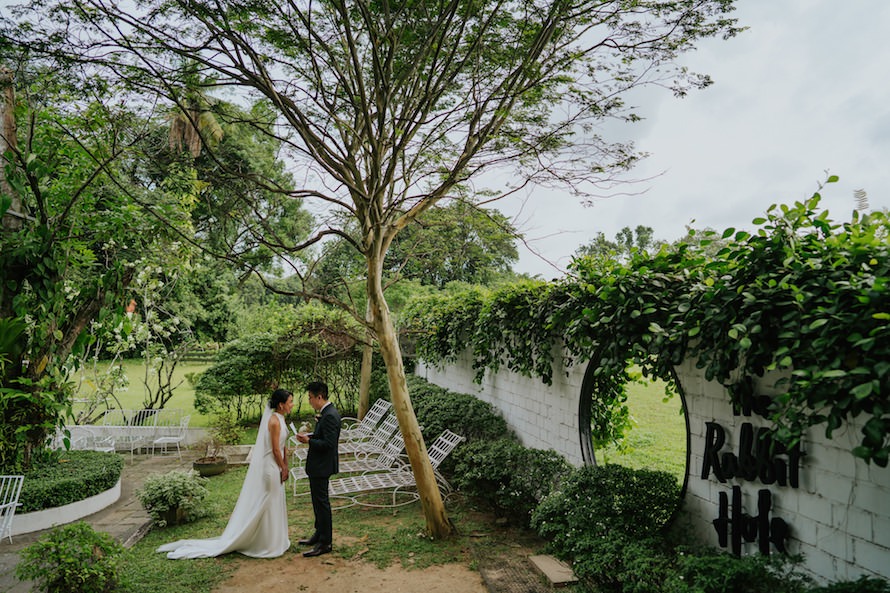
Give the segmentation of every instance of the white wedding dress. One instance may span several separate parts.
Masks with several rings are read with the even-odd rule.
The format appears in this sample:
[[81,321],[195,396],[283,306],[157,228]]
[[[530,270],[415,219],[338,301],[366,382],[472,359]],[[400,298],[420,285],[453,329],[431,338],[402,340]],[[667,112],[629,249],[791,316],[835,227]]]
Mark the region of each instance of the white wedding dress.
[[268,423],[273,413],[277,416],[280,424],[279,447],[284,450],[288,432],[282,415],[267,408],[261,421],[256,444],[253,449],[249,466],[238,500],[222,535],[216,538],[193,540],[181,540],[160,546],[157,551],[167,553],[167,557],[172,559],[213,557],[232,552],[238,552],[247,556],[259,558],[273,558],[283,555],[290,547],[285,492],[285,486],[280,479],[280,471],[272,453]]

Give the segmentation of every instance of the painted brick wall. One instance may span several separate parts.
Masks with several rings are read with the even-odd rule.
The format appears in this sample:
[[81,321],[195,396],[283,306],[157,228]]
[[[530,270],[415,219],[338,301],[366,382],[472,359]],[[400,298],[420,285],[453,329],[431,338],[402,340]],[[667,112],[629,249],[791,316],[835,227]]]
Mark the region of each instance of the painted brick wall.
[[[735,417],[724,387],[705,380],[702,372],[689,361],[676,369],[684,390],[690,429],[689,477],[682,518],[703,541],[718,547],[718,535],[712,521],[718,517],[721,492],[731,507],[734,485],[739,487],[742,511],[750,517],[758,514],[758,491],[769,490],[771,501],[769,519],[782,519],[789,528],[788,552],[804,555],[804,567],[820,581],[852,579],[865,574],[890,578],[890,468],[873,467],[853,458],[850,451],[857,441],[861,424],[836,431],[831,440],[825,439],[823,429],[812,430],[803,443],[798,488],[732,478],[721,483],[711,471],[705,480],[702,476],[708,422],[720,425],[727,439],[719,453],[737,452],[743,423],[765,427],[766,421],[756,415]],[[497,408],[527,447],[557,450],[575,465],[583,464],[578,423],[579,398],[586,362],[555,370],[553,385],[504,370],[486,374],[481,384],[474,383],[469,353],[453,364],[443,368],[418,363],[416,373],[431,382],[456,392],[473,394]],[[755,384],[759,395],[771,395],[775,377]],[[758,542],[742,542],[743,554],[758,552]],[[731,526],[727,534],[731,545]]]
[[418,362],[415,374],[437,385],[455,392],[471,394],[493,405],[501,414],[526,447],[541,449],[552,449],[563,455],[571,463],[579,467],[583,463],[578,422],[579,393],[587,363],[565,368],[554,368],[552,385],[548,386],[538,378],[531,378],[503,369],[497,373],[486,372],[481,384],[473,383],[472,354],[466,351],[455,364],[444,367],[437,367]]
[[[734,414],[725,389],[719,384],[706,381],[702,372],[687,360],[677,371],[684,389],[691,435],[689,477],[685,503],[685,518],[704,541],[718,546],[717,532],[711,522],[716,516],[720,493],[726,493],[731,500],[732,486],[739,486],[742,496],[742,507],[749,516],[757,515],[758,490],[769,489],[772,499],[770,516],[784,520],[790,528],[789,552],[803,555],[806,569],[821,580],[849,580],[865,574],[890,578],[890,469],[871,466],[853,457],[849,451],[858,443],[862,420],[834,432],[830,440],[824,437],[824,426],[810,430],[803,442],[799,488],[733,478],[721,483],[712,472],[706,480],[701,477],[706,445],[706,422],[716,422],[725,429],[726,443],[720,450],[738,452],[742,425],[749,421],[754,427],[767,425],[766,421],[754,414],[749,417]],[[756,394],[774,395],[777,375],[755,380]],[[744,543],[743,553],[757,552],[757,543]]]

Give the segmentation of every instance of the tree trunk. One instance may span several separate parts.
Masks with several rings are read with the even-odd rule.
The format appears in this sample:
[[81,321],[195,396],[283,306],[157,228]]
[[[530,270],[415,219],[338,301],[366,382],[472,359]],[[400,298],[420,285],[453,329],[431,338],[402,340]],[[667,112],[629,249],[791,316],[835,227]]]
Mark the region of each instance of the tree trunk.
[[[404,366],[389,309],[384,297],[379,275],[371,271],[368,280],[368,293],[370,312],[370,319],[378,340],[385,365],[390,389],[392,402],[404,440],[407,454],[412,468],[426,521],[426,534],[435,539],[441,539],[451,535],[455,532],[454,526],[447,515],[434,472],[407,389]],[[376,266],[372,258],[368,258],[369,270],[373,270]]]
[[[5,67],[0,66],[0,156],[11,148],[16,148],[16,127],[14,111],[15,105],[15,95],[13,73]],[[21,197],[14,192],[9,184],[5,174],[5,161],[0,157],[0,193],[10,197],[12,202],[7,212],[2,215],[2,229],[9,231],[16,231],[22,228],[22,210]]]
[[[363,419],[370,406],[369,396],[372,370],[373,356],[372,337],[368,331],[366,337],[367,342],[362,348],[362,358],[360,374],[359,397],[357,415],[359,420]],[[366,320],[370,321],[370,301],[366,308]]]
[[362,347],[362,357],[360,377],[358,409],[357,411],[359,420],[363,419],[370,407],[370,387],[372,370],[373,350],[372,345],[368,344]]

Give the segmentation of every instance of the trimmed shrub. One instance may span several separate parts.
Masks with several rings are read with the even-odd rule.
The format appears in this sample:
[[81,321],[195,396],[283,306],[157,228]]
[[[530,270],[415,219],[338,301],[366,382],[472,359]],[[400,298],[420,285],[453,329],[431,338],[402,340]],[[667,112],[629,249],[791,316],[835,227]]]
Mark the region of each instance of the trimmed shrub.
[[18,580],[34,580],[36,591],[47,593],[106,593],[126,589],[120,586],[118,574],[120,558],[124,551],[124,547],[107,534],[94,531],[87,523],[81,521],[54,529],[21,552],[21,561],[15,568]]
[[670,573],[672,560],[669,548],[660,536],[641,538],[632,537],[617,531],[612,534],[593,539],[588,541],[584,553],[575,558],[573,565],[573,571],[582,582],[601,593],[613,592],[626,593],[656,593],[661,591],[666,575]]
[[558,488],[545,498],[532,514],[532,525],[541,536],[548,539],[553,550],[560,556],[573,559],[583,557],[601,538],[613,536],[617,532],[637,538],[649,537],[660,532],[669,520],[679,503],[680,488],[674,476],[663,471],[635,470],[618,465],[583,466],[569,474]]
[[810,593],[890,593],[890,584],[885,580],[874,577],[861,576],[857,580],[838,582],[833,584],[812,589]]
[[528,526],[532,512],[538,504],[552,489],[560,478],[571,471],[571,465],[559,454],[551,450],[547,451],[527,448],[512,440],[502,439],[495,441],[478,441],[467,444],[455,450],[454,484],[461,492],[476,499],[490,508],[497,515],[520,525]]
[[777,554],[768,556],[757,554],[739,557],[727,553],[709,549],[704,549],[691,554],[680,552],[676,558],[676,565],[673,573],[668,575],[663,589],[664,593],[723,593],[727,591],[743,591],[747,593],[803,593],[809,590],[810,579],[796,569],[800,558],[792,558]]
[[515,438],[501,415],[489,404],[471,395],[452,392],[432,384],[421,378],[408,375],[408,389],[419,424],[423,427],[424,438],[430,442],[441,434],[447,428],[466,438],[468,443],[479,440],[489,441],[504,438]]
[[70,451],[57,456],[48,456],[40,465],[35,465],[26,473],[20,498],[22,505],[18,512],[30,512],[57,507],[76,502],[101,493],[113,487],[119,480],[123,466],[123,458],[119,454],[93,451]]

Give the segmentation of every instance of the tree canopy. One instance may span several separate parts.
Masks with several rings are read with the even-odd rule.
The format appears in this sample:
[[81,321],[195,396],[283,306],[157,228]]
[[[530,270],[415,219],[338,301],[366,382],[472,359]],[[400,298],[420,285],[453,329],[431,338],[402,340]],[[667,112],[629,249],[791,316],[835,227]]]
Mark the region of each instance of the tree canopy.
[[[438,202],[483,194],[490,200],[532,184],[555,184],[576,192],[590,192],[631,167],[638,158],[631,144],[610,140],[597,133],[597,125],[607,118],[638,119],[622,100],[627,91],[644,84],[664,85],[680,95],[711,81],[676,64],[676,59],[704,37],[734,35],[733,0],[603,0],[390,2],[385,0],[269,2],[265,0],[239,0],[223,3],[177,0],[150,0],[133,5],[90,0],[64,1],[47,8],[41,0],[6,33],[29,51],[53,56],[74,70],[112,82],[125,100],[144,105],[163,98],[189,117],[194,107],[178,89],[196,76],[181,64],[189,59],[197,65],[198,81],[250,101],[265,100],[272,108],[267,122],[245,122],[279,139],[298,178],[297,188],[280,187],[272,178],[248,177],[265,190],[310,203],[319,216],[316,231],[303,241],[288,234],[253,209],[243,225],[241,239],[265,246],[299,278],[306,277],[304,250],[332,234],[349,243],[366,262],[367,311],[356,311],[350,303],[339,303],[364,322],[378,343],[387,368],[391,392],[431,534],[438,537],[452,532],[407,392],[403,363],[384,292],[386,255],[397,236]],[[509,183],[485,184],[486,173],[507,172]],[[354,238],[342,225],[351,220],[361,232]],[[306,296],[333,300],[303,287]],[[203,133],[192,115],[192,128]]]

